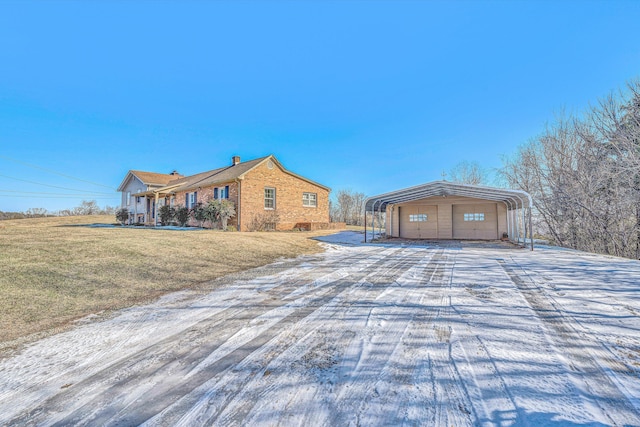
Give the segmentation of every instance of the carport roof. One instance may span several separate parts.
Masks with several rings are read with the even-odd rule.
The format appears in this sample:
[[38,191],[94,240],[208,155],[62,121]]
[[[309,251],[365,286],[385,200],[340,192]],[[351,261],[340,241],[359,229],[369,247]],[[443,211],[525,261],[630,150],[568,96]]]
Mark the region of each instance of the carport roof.
[[397,204],[437,196],[461,196],[507,203],[509,209],[532,208],[532,201],[530,195],[524,191],[465,184],[444,181],[436,181],[370,197],[365,202],[365,208],[368,212],[373,209],[380,210],[384,210],[388,204]]

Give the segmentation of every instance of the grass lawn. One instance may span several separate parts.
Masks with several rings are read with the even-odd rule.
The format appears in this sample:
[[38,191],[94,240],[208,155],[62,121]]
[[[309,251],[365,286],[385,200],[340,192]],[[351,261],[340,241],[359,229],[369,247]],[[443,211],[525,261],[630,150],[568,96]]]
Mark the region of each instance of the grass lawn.
[[246,233],[194,230],[184,231],[137,228],[92,228],[77,224],[114,223],[113,216],[84,216],[0,221],[0,344],[41,332],[50,332],[65,326],[74,320],[92,313],[122,308],[153,299],[164,293],[186,288],[192,288],[227,274],[267,264],[279,258],[318,252],[321,248],[311,237],[333,232]]

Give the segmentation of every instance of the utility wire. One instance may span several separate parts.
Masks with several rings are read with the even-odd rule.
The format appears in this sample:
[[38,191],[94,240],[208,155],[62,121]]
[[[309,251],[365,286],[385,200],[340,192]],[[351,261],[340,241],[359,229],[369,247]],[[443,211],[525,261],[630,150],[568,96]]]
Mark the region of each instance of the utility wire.
[[[8,190],[0,189],[0,193],[15,193],[28,194],[41,195],[64,196],[70,196],[77,197],[84,196],[88,197],[97,196],[101,197],[105,196],[105,193],[91,193],[79,194],[63,193],[41,192],[22,191],[18,190]],[[112,197],[120,197],[119,195],[115,195]]]
[[0,154],[0,158],[24,165],[32,168],[42,170],[54,174],[78,181],[88,183],[97,186],[108,188],[112,190],[116,190],[113,187],[98,183],[75,177],[56,171],[46,168],[35,165],[11,158]]
[[[40,198],[52,198],[56,199],[65,198],[71,199],[86,198],[96,199],[111,200],[115,200],[121,196],[115,196],[111,197],[107,196],[93,196],[85,197],[81,195],[77,195],[71,196],[72,195],[64,196],[47,196],[44,195],[36,197]],[[33,198],[36,196],[30,195],[2,195],[3,198]]]
[[[76,191],[83,192],[87,190],[81,190],[64,187],[47,184],[40,183],[33,181],[26,180],[12,177],[0,174],[0,177],[2,177],[18,181],[34,184],[48,187],[67,190],[72,191]],[[101,194],[108,195],[113,193],[101,192],[96,192],[96,194]]]

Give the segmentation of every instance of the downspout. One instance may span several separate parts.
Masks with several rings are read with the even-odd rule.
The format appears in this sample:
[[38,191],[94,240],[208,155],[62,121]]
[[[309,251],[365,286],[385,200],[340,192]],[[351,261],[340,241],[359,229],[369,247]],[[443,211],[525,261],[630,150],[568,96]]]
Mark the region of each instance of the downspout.
[[237,178],[234,180],[237,184],[237,209],[236,213],[237,217],[237,230],[241,232],[241,179]]

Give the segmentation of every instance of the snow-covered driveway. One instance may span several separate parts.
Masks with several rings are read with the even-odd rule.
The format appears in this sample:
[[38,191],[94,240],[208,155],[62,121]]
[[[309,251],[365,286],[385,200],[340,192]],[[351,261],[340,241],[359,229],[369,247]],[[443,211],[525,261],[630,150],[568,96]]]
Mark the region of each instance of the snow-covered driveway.
[[212,292],[182,292],[170,295],[151,305],[131,308],[102,321],[88,321],[67,332],[41,340],[0,363],[0,425],[260,425],[338,426],[342,425],[517,426],[640,426],[640,262],[543,247],[533,252],[496,245],[450,244],[435,246],[339,245],[340,240],[352,241],[355,234],[347,232],[332,238],[325,253],[280,263],[220,281]]

